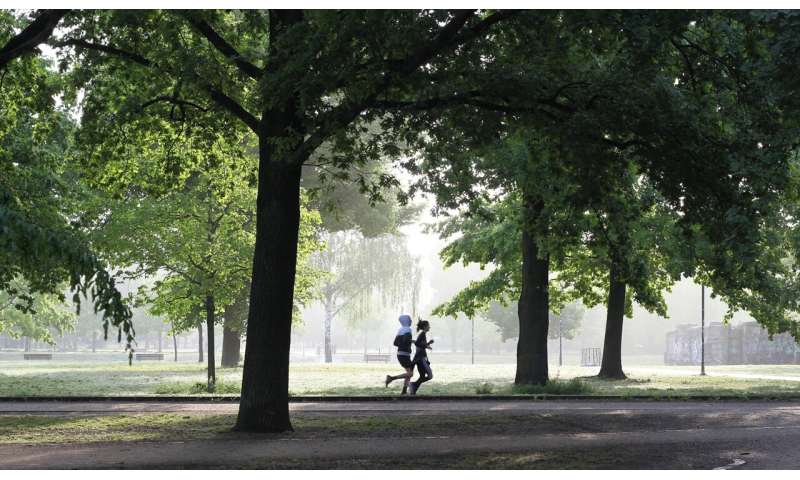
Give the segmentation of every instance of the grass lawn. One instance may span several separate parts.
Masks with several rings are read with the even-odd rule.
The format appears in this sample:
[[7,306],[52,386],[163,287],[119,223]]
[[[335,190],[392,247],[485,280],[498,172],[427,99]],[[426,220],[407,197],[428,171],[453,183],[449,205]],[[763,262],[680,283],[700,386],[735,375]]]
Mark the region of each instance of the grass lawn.
[[[205,370],[202,365],[187,363],[140,363],[131,367],[122,363],[64,363],[0,362],[0,396],[125,395],[153,395],[204,394]],[[566,390],[561,393],[583,393],[633,395],[644,394],[665,397],[699,394],[747,396],[753,394],[777,395],[784,394],[800,395],[800,381],[732,378],[719,376],[698,377],[696,367],[653,366],[639,367],[630,366],[629,379],[620,381],[606,381],[595,378],[597,368],[565,367],[551,367],[551,377],[566,381],[577,378],[581,383],[580,391]],[[382,381],[387,373],[400,373],[395,364],[316,364],[302,363],[292,365],[290,373],[290,392],[295,395],[383,395],[399,393],[399,381],[385,389]],[[423,387],[421,394],[445,395],[511,394],[515,366],[510,364],[476,365],[433,364],[434,379]],[[800,365],[765,366],[741,366],[709,367],[710,372],[781,375],[800,378]],[[218,369],[218,393],[238,394],[241,380],[241,368],[231,369]]]
[[[729,365],[719,366],[714,365],[710,366],[706,366],[706,371],[712,374],[716,373],[731,374],[763,375],[778,376],[788,376],[797,377],[800,381],[800,365]],[[699,366],[647,366],[631,365],[635,370],[644,369],[655,371],[663,370],[678,371],[684,371],[690,374],[697,374],[699,370]]]

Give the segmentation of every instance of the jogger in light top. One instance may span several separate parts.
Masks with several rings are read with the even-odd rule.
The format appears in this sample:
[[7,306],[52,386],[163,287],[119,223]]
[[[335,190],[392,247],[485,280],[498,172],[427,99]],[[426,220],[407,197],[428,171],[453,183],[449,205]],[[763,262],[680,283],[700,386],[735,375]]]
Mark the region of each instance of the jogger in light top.
[[402,391],[403,395],[407,394],[408,387],[410,380],[413,375],[413,370],[414,364],[411,359],[411,349],[412,339],[411,326],[412,320],[409,315],[400,315],[399,320],[401,326],[394,340],[394,344],[397,348],[397,358],[399,363],[407,372],[395,376],[387,375],[385,381],[386,388],[393,381],[399,379],[404,379],[404,383]]

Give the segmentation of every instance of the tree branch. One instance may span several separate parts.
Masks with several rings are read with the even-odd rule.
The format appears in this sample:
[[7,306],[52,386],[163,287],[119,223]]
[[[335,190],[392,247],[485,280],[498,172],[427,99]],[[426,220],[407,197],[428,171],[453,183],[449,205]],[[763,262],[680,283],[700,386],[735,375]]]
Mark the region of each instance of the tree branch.
[[644,145],[644,143],[640,140],[617,141],[607,138],[602,138],[603,142],[612,146],[620,150],[625,150],[631,147],[635,146]]
[[464,25],[475,15],[475,11],[457,11],[449,22],[441,28],[433,40],[423,45],[403,60],[388,62],[387,67],[388,73],[373,92],[361,101],[350,104],[346,102],[332,110],[319,122],[319,126],[290,157],[291,163],[303,163],[317,147],[323,143],[333,130],[349,124],[390,87],[393,75],[400,76],[409,75],[436,56],[448,49],[461,45],[476,38],[485,32],[493,25],[515,14],[513,11],[501,11],[491,15],[462,33]]
[[194,259],[190,253],[186,257],[186,258],[191,267],[201,272],[206,276],[213,276],[215,272],[205,268],[202,264]]
[[689,44],[687,46],[697,51],[711,59],[715,63],[728,72],[728,73],[733,79],[737,87],[740,91],[744,83],[741,79],[739,73],[734,66],[727,63],[724,59],[713,53],[705,49],[690,39],[684,34],[679,36]]
[[182,100],[178,98],[169,96],[159,96],[146,102],[142,104],[141,109],[143,110],[156,103],[160,102],[164,102],[173,104],[181,106],[190,106],[204,112],[208,112],[208,109],[196,103],[190,101]]
[[[239,119],[254,131],[257,131],[258,125],[258,120],[237,102],[217,88],[200,80],[198,75],[195,75],[198,79],[201,88],[205,90],[213,101]],[[52,43],[55,47],[72,46],[84,49],[97,51],[125,59],[146,67],[153,67],[153,63],[148,59],[139,54],[114,47],[95,43],[80,39],[68,39],[68,40]]]
[[446,97],[433,97],[424,99],[405,101],[383,100],[375,100],[367,107],[391,110],[406,110],[421,111],[455,105],[469,105],[488,110],[511,115],[542,113],[554,120],[558,120],[557,116],[552,112],[542,108],[542,106],[550,106],[568,113],[575,113],[574,109],[557,103],[547,99],[536,99],[538,106],[516,106],[506,103],[499,103],[482,98],[482,93],[478,91],[457,93]]
[[419,48],[414,52],[404,59],[399,61],[390,61],[389,66],[389,70],[402,75],[409,74],[434,57],[452,43],[463,26],[474,16],[475,12],[470,10],[456,12],[453,18],[443,27],[440,30],[434,39]]
[[254,132],[258,132],[259,123],[256,117],[249,112],[237,102],[233,99],[225,94],[220,90],[210,85],[205,85],[204,87],[209,94],[212,100],[227,110],[232,114],[238,118],[250,128]]
[[36,19],[17,35],[7,42],[0,51],[0,69],[2,69],[10,62],[16,58],[32,50],[45,41],[51,36],[54,29],[63,16],[67,14],[70,10],[44,10]]
[[138,54],[107,45],[99,44],[80,39],[73,38],[57,42],[51,42],[50,44],[54,47],[60,47],[71,46],[82,49],[98,51],[104,53],[120,57],[146,67],[151,67],[152,65],[151,61]]
[[182,16],[200,33],[226,58],[233,61],[238,68],[245,74],[253,79],[258,80],[263,77],[264,70],[251,63],[246,60],[223,38],[204,20],[200,19],[189,13],[183,13]]
[[695,70],[692,64],[691,60],[678,42],[674,38],[670,38],[670,42],[679,53],[681,56],[689,72],[689,74],[692,84],[693,88],[697,89],[697,82],[696,77]]
[[500,10],[490,15],[475,25],[469,28],[463,33],[458,36],[455,41],[455,45],[460,45],[470,41],[481,35],[490,29],[494,25],[502,21],[506,20],[520,12],[517,10]]

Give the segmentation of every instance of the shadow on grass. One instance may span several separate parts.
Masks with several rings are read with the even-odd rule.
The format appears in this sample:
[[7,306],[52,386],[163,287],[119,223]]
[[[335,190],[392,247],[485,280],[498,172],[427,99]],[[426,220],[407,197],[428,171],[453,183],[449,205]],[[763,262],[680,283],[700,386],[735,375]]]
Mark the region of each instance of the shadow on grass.
[[0,443],[73,443],[131,441],[160,441],[184,439],[234,438],[231,429],[235,422],[235,415],[201,415],[159,414],[127,414],[123,415],[44,416],[33,415],[15,416],[0,416]]
[[215,386],[213,391],[209,391],[206,382],[198,382],[192,383],[188,382],[172,383],[160,385],[156,387],[154,393],[165,395],[193,395],[216,394],[240,394],[241,386],[240,382],[232,383],[222,381],[218,381]]
[[294,415],[292,421],[296,432],[281,434],[261,434],[233,432],[236,415],[134,414],[118,415],[50,416],[0,416],[0,444],[62,444],[106,442],[216,440],[239,439],[266,440],[282,438],[288,435],[299,438],[386,437],[406,434],[427,435],[455,434],[464,435],[481,435],[544,430],[553,431],[566,431],[574,428],[545,416],[536,414],[513,415],[491,412],[476,414],[433,415],[415,412],[410,405],[407,412],[400,411],[395,414],[338,416]]

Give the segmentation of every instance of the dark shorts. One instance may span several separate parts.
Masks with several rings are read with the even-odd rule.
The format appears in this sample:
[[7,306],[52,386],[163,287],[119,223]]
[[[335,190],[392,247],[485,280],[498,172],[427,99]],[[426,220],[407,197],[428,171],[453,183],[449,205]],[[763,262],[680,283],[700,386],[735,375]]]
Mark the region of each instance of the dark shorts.
[[410,356],[398,355],[397,356],[398,361],[402,367],[407,368],[413,368],[414,363],[412,361]]

